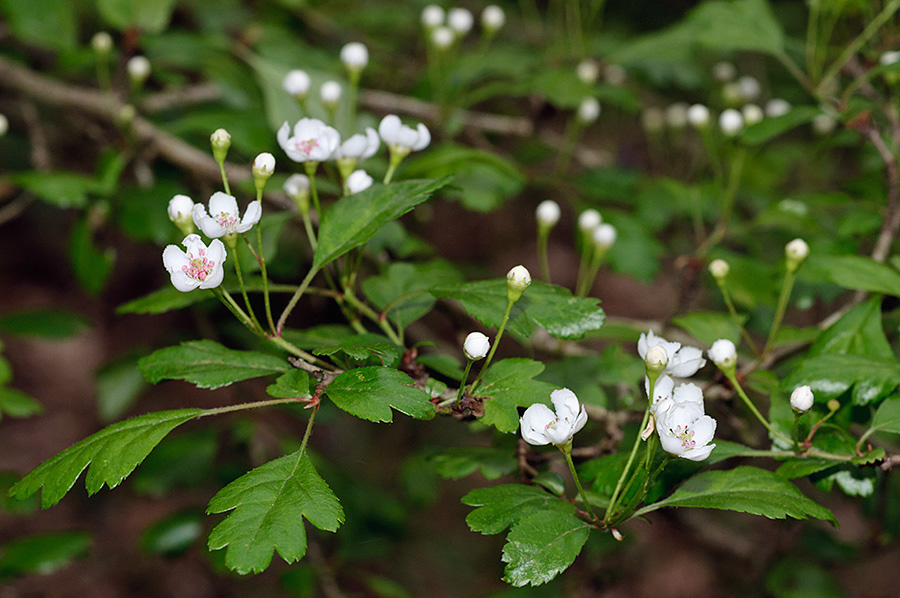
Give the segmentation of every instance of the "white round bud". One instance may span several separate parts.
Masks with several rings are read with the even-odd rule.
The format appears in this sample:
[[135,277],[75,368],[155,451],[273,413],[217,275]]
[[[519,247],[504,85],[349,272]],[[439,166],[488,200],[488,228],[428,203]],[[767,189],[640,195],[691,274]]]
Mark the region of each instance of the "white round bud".
[[736,67],[731,63],[723,61],[714,65],[712,70],[714,78],[719,82],[724,83],[732,80],[736,75]]
[[453,44],[455,37],[453,30],[448,27],[443,26],[439,26],[432,31],[431,40],[435,47],[442,50],[449,48]]
[[468,9],[457,7],[449,10],[447,14],[447,22],[450,28],[460,37],[465,35],[472,29],[474,22],[473,14]]
[[471,332],[466,338],[464,342],[464,352],[467,358],[472,361],[480,360],[486,356],[490,348],[490,342],[487,336],[480,332]]
[[895,50],[885,52],[880,56],[879,60],[879,64],[883,66],[888,66],[897,63],[900,59],[900,51]]
[[505,23],[506,17],[505,12],[499,6],[493,5],[488,5],[483,10],[481,14],[481,23],[483,28],[490,32],[494,32],[502,28]]
[[253,170],[269,177],[274,171],[275,165],[275,157],[270,153],[260,153],[255,159],[253,165]]
[[295,69],[287,73],[283,80],[282,85],[286,92],[301,99],[307,95],[311,85],[311,78],[304,70]]
[[687,112],[688,108],[687,104],[679,102],[671,105],[666,108],[665,115],[665,119],[668,126],[674,129],[680,129],[686,126],[687,122]]
[[230,146],[231,138],[230,134],[224,128],[220,128],[211,133],[211,144],[214,146]]
[[334,105],[338,103],[342,94],[342,87],[337,81],[328,81],[323,83],[320,89],[320,97],[322,102],[327,105]]
[[641,123],[646,132],[652,133],[660,131],[665,124],[665,117],[663,112],[659,107],[651,106],[644,109],[641,115]]
[[668,353],[664,347],[660,345],[657,345],[648,349],[645,358],[646,367],[652,371],[661,372],[668,365],[669,359]]
[[833,132],[837,125],[837,121],[831,116],[827,114],[817,114],[812,121],[812,127],[815,133],[822,136],[827,135]]
[[109,33],[102,31],[96,33],[91,40],[91,45],[94,51],[98,54],[104,55],[109,53],[112,49],[113,45],[113,39]]
[[600,103],[596,98],[590,97],[585,97],[581,102],[578,109],[577,114],[578,119],[584,124],[588,124],[596,121],[599,116],[601,109]]
[[689,107],[687,111],[687,121],[693,126],[697,128],[702,128],[708,126],[710,119],[710,111],[704,104],[694,104]]
[[805,259],[809,254],[809,246],[803,239],[797,238],[788,243],[785,248],[785,254],[788,260],[799,262]]
[[191,219],[192,211],[194,204],[193,200],[189,197],[182,194],[175,195],[169,202],[167,210],[169,218],[174,222],[181,221],[187,219]]
[[346,182],[347,189],[351,194],[360,192],[371,187],[374,181],[372,177],[367,174],[365,170],[359,169],[354,171],[347,177]]
[[742,112],[743,118],[747,126],[759,123],[764,119],[764,112],[757,104],[748,104],[743,107]]
[[126,68],[130,78],[137,83],[143,83],[149,77],[151,69],[150,61],[145,56],[134,56],[128,60]]
[[369,58],[369,54],[366,46],[358,42],[352,42],[347,44],[341,49],[340,58],[343,64],[349,69],[362,69],[367,66]]
[[623,67],[617,64],[606,64],[603,71],[604,78],[606,82],[612,85],[619,86],[623,85],[626,81],[627,77],[627,73]]
[[741,96],[746,101],[751,101],[757,99],[761,92],[761,86],[759,82],[756,78],[749,76],[742,76],[737,81],[737,86]]
[[709,271],[714,278],[721,279],[726,278],[730,270],[729,264],[723,259],[715,259],[708,266]]
[[736,363],[736,348],[733,342],[727,339],[719,339],[712,344],[708,352],[708,356],[716,365],[722,369],[730,369],[734,367]]
[[584,59],[576,66],[576,73],[580,81],[586,84],[593,84],[598,80],[600,72],[599,64],[595,60],[589,59]]
[[4,136],[7,133],[9,126],[7,117],[3,114],[0,114],[0,137]]
[[580,230],[585,233],[592,233],[602,222],[602,218],[599,212],[594,209],[588,209],[579,214],[577,223]]
[[288,196],[293,197],[308,193],[310,189],[310,180],[306,175],[300,174],[293,174],[287,179],[283,185],[283,190]]
[[766,103],[765,110],[766,117],[775,118],[787,114],[791,109],[791,104],[787,101],[780,98],[773,98]]
[[522,265],[518,265],[511,269],[507,275],[507,296],[509,301],[513,302],[517,301],[525,290],[531,283],[531,276],[529,271]]
[[427,28],[434,28],[444,24],[445,14],[444,9],[437,5],[432,4],[425,7],[421,14],[421,23]]
[[554,226],[559,221],[561,214],[561,210],[559,204],[552,200],[544,200],[537,206],[536,213],[536,218],[538,223],[543,226],[550,227]]
[[719,125],[722,131],[727,137],[732,137],[738,134],[743,127],[743,118],[740,112],[734,109],[727,109],[720,114],[719,121]]
[[793,390],[790,397],[790,403],[792,408],[799,413],[804,413],[810,410],[814,403],[814,395],[810,387],[811,386],[804,385]]
[[592,238],[596,246],[603,249],[607,249],[613,245],[617,238],[617,231],[614,226],[608,223],[602,223],[593,230]]

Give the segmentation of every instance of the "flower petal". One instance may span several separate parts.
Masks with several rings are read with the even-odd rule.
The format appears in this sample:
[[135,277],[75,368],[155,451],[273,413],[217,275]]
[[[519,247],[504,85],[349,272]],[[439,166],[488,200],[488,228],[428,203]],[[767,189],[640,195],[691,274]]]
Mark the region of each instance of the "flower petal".
[[574,423],[578,415],[580,404],[574,392],[567,388],[551,391],[550,399],[555,408],[558,419]]
[[690,383],[684,383],[675,388],[672,397],[676,404],[693,403],[698,404],[702,410],[704,401],[702,391],[697,385]]
[[365,132],[367,140],[367,147],[359,159],[363,160],[370,158],[379,150],[381,143],[378,133],[371,127],[367,127]]
[[520,419],[521,433],[524,440],[530,444],[538,446],[547,444],[551,441],[545,436],[544,432],[547,426],[555,420],[555,415],[547,406],[540,403],[536,403],[527,408]]
[[693,448],[680,455],[682,457],[692,461],[701,461],[707,459],[717,444],[709,444],[707,445]]
[[224,213],[237,219],[239,216],[239,208],[235,197],[223,192],[216,192],[211,197],[209,201],[209,214],[214,217]]
[[427,127],[420,122],[417,127],[418,139],[411,147],[412,150],[417,151],[424,149],[431,143],[431,136]]
[[383,118],[379,125],[378,132],[382,140],[387,144],[393,145],[396,144],[399,138],[399,134],[402,124],[399,117],[393,114],[389,114]]
[[222,283],[224,276],[224,268],[222,262],[217,262],[211,271],[199,285],[200,289],[209,289],[217,287]]
[[185,253],[175,245],[170,244],[164,249],[162,257],[164,266],[169,273],[181,272],[183,266],[189,265],[189,261]]
[[248,205],[243,218],[240,223],[236,228],[236,232],[241,233],[246,232],[259,222],[262,212],[261,203],[259,200],[255,200]]
[[174,271],[170,273],[170,278],[173,285],[178,291],[185,292],[191,291],[197,288],[200,283],[183,272],[179,270],[180,271]]

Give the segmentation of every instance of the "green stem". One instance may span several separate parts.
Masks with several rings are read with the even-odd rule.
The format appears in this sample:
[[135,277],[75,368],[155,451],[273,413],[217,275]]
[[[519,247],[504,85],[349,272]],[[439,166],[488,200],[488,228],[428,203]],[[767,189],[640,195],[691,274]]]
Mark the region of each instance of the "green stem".
[[508,301],[505,313],[502,320],[496,336],[486,359],[478,375],[471,385],[470,390],[472,393],[487,370],[497,349],[510,316],[514,301]]
[[252,321],[249,317],[226,290],[221,286],[211,289],[210,289],[241,322],[251,330],[254,330],[254,325]]
[[261,234],[261,228],[257,224],[256,228],[257,232],[258,256],[260,261],[263,284],[264,299],[267,322],[272,333],[274,334],[275,330],[271,307],[268,283],[266,260],[264,255]]
[[[242,295],[244,301],[251,319],[256,328],[262,329],[256,317],[249,300],[244,281],[239,257],[235,250],[235,256],[234,263]],[[236,243],[231,242],[230,245],[233,250],[236,249]]]
[[314,251],[317,247],[317,242],[316,235],[313,229],[311,221],[308,210],[304,211],[301,211],[301,216],[308,239],[311,246]]
[[227,177],[224,164],[224,160],[219,162],[218,162],[223,183],[224,191],[225,189],[226,194],[231,195],[230,186]]
[[776,436],[787,443],[792,445],[792,440],[780,432],[774,429],[771,425],[759,411],[755,405],[747,395],[738,381],[733,370],[729,371],[722,370],[726,377],[731,383],[745,404],[756,417],[772,435]]
[[571,440],[563,451],[572,476],[586,509],[592,520],[598,520],[592,510],[585,491],[578,475],[571,456]]
[[794,281],[796,277],[796,269],[787,268],[784,281],[777,305],[774,321],[762,353],[764,356],[768,354],[772,347],[785,314],[791,294]]
[[199,418],[243,410],[272,406],[294,402],[298,402],[298,398],[284,398],[280,399],[275,399],[256,402],[251,402],[204,410],[204,411],[196,416]]
[[549,227],[540,224],[538,225],[537,240],[537,245],[540,271],[542,280],[548,283],[550,282],[550,274],[548,256],[548,240],[550,229]]
[[402,346],[402,341],[398,333],[393,330],[389,323],[371,308],[356,297],[349,288],[344,293],[344,299],[361,313],[378,325],[395,344]]
[[562,148],[558,156],[555,176],[560,177],[568,171],[582,126],[577,116],[573,115],[566,128]]
[[[611,517],[614,515],[616,506],[626,477],[630,469],[636,455],[639,446],[641,442],[641,432],[646,428],[650,415],[649,404],[645,411],[642,422],[635,439],[631,452],[624,468],[618,480],[609,504],[604,516],[604,523],[608,523]],[[651,380],[649,387],[649,396],[652,400],[655,382],[655,380]]]
[[290,299],[288,304],[283,311],[277,323],[275,331],[276,336],[281,336],[284,325],[289,315],[314,277],[318,270],[317,268],[312,268]]
[[317,412],[319,408],[319,404],[315,404],[312,409],[311,415],[306,428],[304,434],[299,451],[301,456],[305,453],[306,446],[310,437],[312,428]]
[[728,310],[734,322],[739,328],[743,338],[748,345],[757,356],[761,355],[759,350],[743,324],[741,317],[737,312],[723,279],[715,279],[719,287]]
[[467,358],[467,363],[456,398],[456,405],[459,405],[464,392],[464,391],[468,378],[471,368],[474,362],[473,360]]
[[747,152],[745,148],[741,147],[734,155],[730,165],[728,180],[722,200],[722,208],[721,221],[726,229],[733,211],[734,202],[744,165]]
[[318,194],[315,174],[318,164],[317,162],[304,162],[305,171],[310,181],[310,190],[314,208],[321,222],[322,214]]

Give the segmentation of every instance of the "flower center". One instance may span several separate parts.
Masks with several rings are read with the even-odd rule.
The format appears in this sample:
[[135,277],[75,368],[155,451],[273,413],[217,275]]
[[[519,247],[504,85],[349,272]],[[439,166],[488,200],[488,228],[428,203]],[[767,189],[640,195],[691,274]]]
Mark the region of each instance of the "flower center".
[[551,428],[555,430],[559,421],[558,417],[557,419],[552,420],[546,424],[548,425],[545,426],[545,431],[551,429]]
[[238,220],[235,215],[229,212],[221,212],[213,217],[219,225],[223,227],[227,231],[232,232],[237,224]]
[[206,251],[203,247],[198,250],[199,256],[196,258],[192,252],[187,252],[187,256],[190,264],[182,266],[182,271],[189,277],[203,282],[211,272],[215,265],[215,261],[209,260],[206,256]]
[[694,431],[685,426],[677,426],[673,431],[675,437],[680,439],[684,449],[692,449],[697,444],[693,439]]
[[295,142],[295,146],[297,150],[309,156],[313,149],[318,148],[318,140],[314,138],[307,140],[303,141]]

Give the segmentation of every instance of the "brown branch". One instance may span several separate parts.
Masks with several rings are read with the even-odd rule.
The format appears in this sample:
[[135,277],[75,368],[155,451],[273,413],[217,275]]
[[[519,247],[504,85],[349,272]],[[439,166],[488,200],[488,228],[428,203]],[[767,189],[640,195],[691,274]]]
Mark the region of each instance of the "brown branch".
[[866,136],[875,147],[885,164],[886,174],[886,184],[887,206],[885,210],[883,224],[876,242],[871,254],[872,259],[878,262],[884,262],[888,256],[900,225],[900,170],[896,157],[887,145],[875,125],[870,123],[863,131]]
[[203,83],[174,90],[168,90],[151,94],[139,103],[139,110],[145,113],[152,113],[192,106],[198,104],[217,101],[222,98],[222,90],[217,84]]

